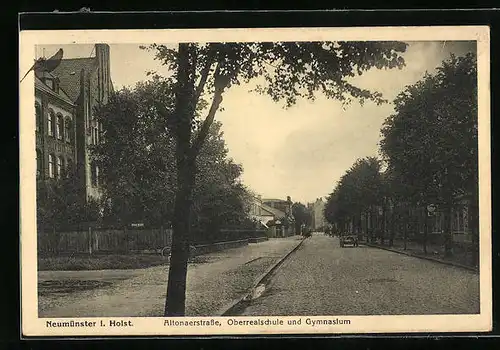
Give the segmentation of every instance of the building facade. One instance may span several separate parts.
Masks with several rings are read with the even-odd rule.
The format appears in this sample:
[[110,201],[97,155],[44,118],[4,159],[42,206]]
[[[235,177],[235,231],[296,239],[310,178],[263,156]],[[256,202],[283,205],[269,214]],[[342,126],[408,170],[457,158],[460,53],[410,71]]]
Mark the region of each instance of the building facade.
[[107,44],[96,44],[94,48],[95,55],[87,58],[80,58],[62,59],[59,65],[51,73],[35,71],[35,78],[36,147],[37,151],[37,177],[44,179],[56,179],[62,176],[66,169],[73,169],[77,174],[81,182],[81,191],[86,200],[100,197],[99,184],[99,168],[91,163],[90,146],[98,143],[102,135],[102,126],[96,120],[93,113],[96,107],[102,104],[106,104],[113,90],[110,67],[110,50]]
[[324,214],[325,203],[322,198],[317,198],[316,201],[312,202],[313,203],[308,203],[307,207],[311,212],[312,220],[311,225],[314,230],[319,230],[324,228],[327,224]]
[[280,199],[263,199],[262,202],[266,205],[272,208],[277,209],[284,213],[288,216],[292,216],[292,206],[293,204],[290,196],[288,196],[286,200]]
[[280,238],[290,236],[295,234],[294,229],[294,222],[292,214],[291,200],[289,196],[286,201],[278,199],[263,199],[259,196],[253,198],[253,202],[250,208],[250,217],[255,220],[261,223],[266,229],[269,237]]
[[57,77],[49,73],[35,72],[35,108],[36,126],[35,130],[36,144],[36,173],[37,179],[49,181],[55,181],[66,174],[70,174],[74,169],[77,157],[76,136],[76,105],[60,87],[60,82]]

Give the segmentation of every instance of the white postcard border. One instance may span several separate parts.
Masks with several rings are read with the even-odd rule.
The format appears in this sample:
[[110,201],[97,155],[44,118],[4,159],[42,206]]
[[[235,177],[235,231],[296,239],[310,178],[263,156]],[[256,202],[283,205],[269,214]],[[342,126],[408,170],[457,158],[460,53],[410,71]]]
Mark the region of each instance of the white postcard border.
[[[73,336],[140,335],[144,336],[171,335],[301,334],[324,333],[328,334],[351,333],[468,332],[491,330],[492,324],[491,232],[490,106],[490,67],[489,26],[434,26],[428,27],[291,28],[238,29],[112,30],[36,30],[20,32],[20,78],[30,68],[35,57],[34,46],[46,44],[82,44],[99,42],[114,43],[171,43],[196,40],[200,42],[219,41],[308,41],[361,40],[366,41],[389,40],[415,41],[460,40],[477,40],[478,46],[479,177],[480,199],[480,315],[352,316],[345,315],[286,317],[208,317],[154,318],[38,318],[37,277],[35,170],[35,140],[34,101],[34,79],[31,73],[20,85],[20,230],[22,332],[24,336]],[[227,320],[245,321],[254,320],[258,323],[267,320],[283,320],[283,326],[256,325],[230,326]],[[218,321],[221,325],[205,326],[165,326],[165,320],[203,322],[214,323]],[[96,322],[96,326],[49,326],[61,322],[72,322]],[[327,320],[338,324],[323,325],[319,324],[312,326],[313,320]],[[110,326],[111,321],[131,322],[132,326]],[[287,320],[301,320],[299,325],[288,325]]]

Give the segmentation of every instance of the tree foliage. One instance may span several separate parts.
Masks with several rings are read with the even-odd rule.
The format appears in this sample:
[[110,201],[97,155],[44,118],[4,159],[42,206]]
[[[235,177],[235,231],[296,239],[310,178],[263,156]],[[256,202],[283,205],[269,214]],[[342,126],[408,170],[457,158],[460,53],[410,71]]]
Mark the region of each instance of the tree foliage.
[[[164,120],[157,112],[154,106],[159,101],[173,109],[172,81],[155,76],[151,81],[139,84],[133,89],[124,89],[115,93],[107,104],[96,111],[96,116],[103,125],[103,136],[100,143],[92,148],[93,161],[100,166],[103,181],[102,186],[107,204],[107,219],[114,223],[127,224],[131,222],[144,222],[149,225],[169,225],[173,218],[174,199],[177,186],[177,172],[175,160],[175,139]],[[194,215],[192,224],[199,236],[216,234],[219,229],[245,222],[246,216],[245,199],[246,189],[238,180],[242,172],[242,167],[229,158],[220,123],[213,123],[205,142],[196,161],[198,171],[196,175],[192,211]]]
[[371,207],[381,203],[382,196],[384,195],[383,190],[383,179],[380,168],[380,161],[372,156],[367,158],[359,159],[350,167],[342,177],[328,198],[325,207],[324,214],[327,221],[333,224],[345,221],[354,216],[359,216],[360,213],[367,210]]
[[307,228],[311,225],[312,221],[312,217],[310,212],[305,205],[299,202],[295,202],[292,206],[292,214],[295,222],[296,228],[300,228],[304,224]]
[[108,103],[96,110],[96,119],[103,124],[103,132],[100,143],[92,147],[92,159],[101,169],[102,187],[107,205],[107,217],[112,222],[119,224],[126,224],[145,221],[150,224],[166,224],[172,215],[173,199],[175,195],[176,170],[174,160],[174,142],[164,120],[154,109],[154,102],[160,101],[171,108],[173,101],[172,83],[166,79],[157,78],[147,83],[138,83],[135,89],[123,89],[112,95]]
[[98,222],[101,218],[100,208],[98,201],[92,199],[86,200],[82,195],[83,189],[82,182],[79,177],[77,172],[73,169],[64,174],[58,179],[38,179],[36,192],[37,198],[37,221],[38,229],[50,231],[55,230],[59,231],[61,230],[74,229],[79,227],[85,229],[82,225]]
[[400,190],[415,202],[427,200],[449,203],[455,197],[468,192],[476,192],[478,168],[477,109],[477,82],[476,59],[475,54],[468,54],[462,57],[452,56],[441,64],[434,75],[428,74],[421,80],[405,89],[395,100],[395,113],[386,120],[382,129],[381,149],[390,168],[398,182],[406,185]]
[[[264,83],[258,85],[256,91],[270,96],[274,101],[283,101],[287,107],[295,104],[298,98],[315,99],[315,92],[321,92],[329,98],[349,102],[354,98],[360,101],[371,100],[380,103],[385,102],[380,92],[372,91],[354,86],[348,79],[362,74],[372,68],[400,68],[405,65],[401,53],[405,52],[407,44],[400,42],[271,42],[249,43],[213,43],[192,45],[196,62],[196,80],[203,79],[205,73],[215,73],[206,80],[207,91],[213,92],[219,84],[224,83],[228,86],[235,84],[248,83],[252,78],[263,77]],[[154,44],[148,48],[155,51],[155,57],[174,71],[177,67],[177,51],[167,46]]]

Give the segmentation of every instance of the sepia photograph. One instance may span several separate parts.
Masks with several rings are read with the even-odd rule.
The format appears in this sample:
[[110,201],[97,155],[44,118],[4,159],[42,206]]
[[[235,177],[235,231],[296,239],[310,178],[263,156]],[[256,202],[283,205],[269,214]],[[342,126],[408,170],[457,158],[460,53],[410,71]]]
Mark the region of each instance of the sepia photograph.
[[485,331],[491,329],[491,240],[489,66],[489,33],[487,27],[405,27],[397,28],[358,28],[114,31],[29,31],[20,33],[20,98],[22,323],[24,335],[148,335],[342,333]]

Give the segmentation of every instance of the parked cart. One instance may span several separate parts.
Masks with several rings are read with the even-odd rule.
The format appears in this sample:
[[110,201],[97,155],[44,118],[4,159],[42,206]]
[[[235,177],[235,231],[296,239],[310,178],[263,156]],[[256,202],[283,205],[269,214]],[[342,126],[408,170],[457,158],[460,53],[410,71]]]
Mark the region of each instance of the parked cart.
[[358,239],[357,235],[349,234],[341,234],[339,238],[340,240],[340,247],[344,247],[348,245],[350,245],[354,247],[358,247],[359,243],[358,244]]

